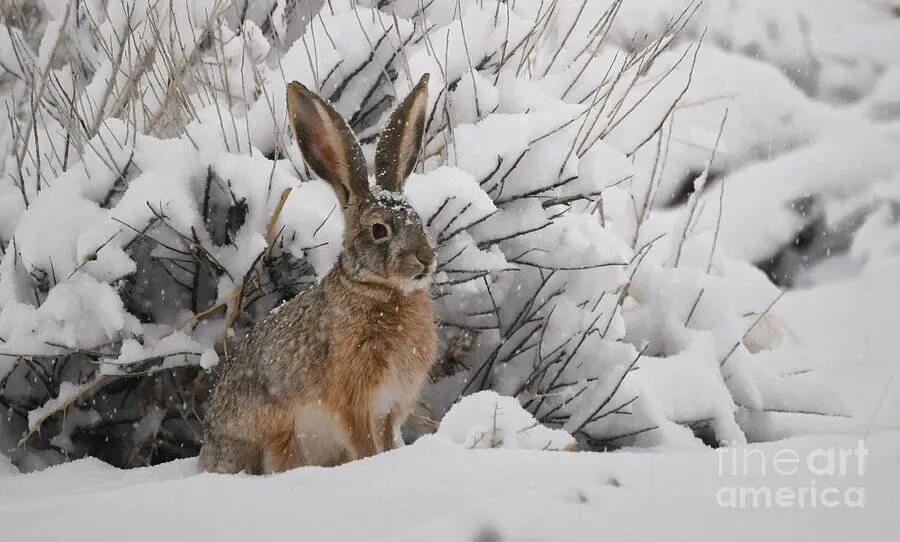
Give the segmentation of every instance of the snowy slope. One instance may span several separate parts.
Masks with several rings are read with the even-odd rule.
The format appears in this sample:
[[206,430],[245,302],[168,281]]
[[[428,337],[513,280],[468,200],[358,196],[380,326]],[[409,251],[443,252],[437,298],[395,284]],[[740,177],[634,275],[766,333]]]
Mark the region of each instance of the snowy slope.
[[[393,541],[580,540],[700,540],[733,539],[731,533],[740,532],[743,540],[891,540],[889,534],[896,526],[895,504],[900,496],[900,439],[896,434],[873,437],[866,476],[816,477],[818,486],[865,486],[865,507],[740,510],[721,508],[716,501],[717,490],[735,479],[718,475],[719,459],[714,451],[683,454],[618,452],[605,454],[503,450],[468,450],[438,437],[428,437],[409,447],[334,469],[304,468],[267,478],[198,474],[193,460],[182,460],[153,468],[120,471],[94,460],[82,460],[37,473],[3,480],[0,490],[0,519],[6,540],[118,541],[125,532],[130,540],[373,540]],[[767,453],[788,447],[802,454],[815,448],[856,447],[856,439],[822,437],[762,445]],[[772,474],[743,478],[739,484],[779,486],[809,485],[810,476],[783,477]]]
[[[895,265],[876,273],[870,273],[857,280],[844,280],[810,289],[792,292],[784,298],[781,314],[798,342],[814,363],[812,368],[819,378],[839,389],[856,416],[843,422],[832,420],[826,423],[842,425],[849,431],[865,430],[897,432],[900,427],[900,350],[897,345],[900,329],[898,306],[900,299],[900,266]],[[815,423],[804,419],[808,431],[816,431]]]

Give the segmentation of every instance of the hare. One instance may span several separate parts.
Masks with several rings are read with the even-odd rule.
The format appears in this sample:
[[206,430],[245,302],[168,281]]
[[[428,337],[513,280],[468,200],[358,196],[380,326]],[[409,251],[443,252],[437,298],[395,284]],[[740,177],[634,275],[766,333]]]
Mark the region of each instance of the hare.
[[400,194],[420,154],[425,124],[428,78],[427,73],[392,113],[376,144],[374,186],[369,185],[366,164],[359,144],[348,125],[327,102],[296,81],[287,88],[288,115],[307,166],[330,185],[338,197],[345,223],[343,246],[336,263],[320,283],[282,305],[251,330],[222,369],[205,413],[205,440],[199,456],[199,467],[205,471],[263,473],[278,472],[305,465],[332,466],[387,450],[403,443],[398,430],[411,410],[436,355],[436,333],[429,287],[436,260],[420,218]]

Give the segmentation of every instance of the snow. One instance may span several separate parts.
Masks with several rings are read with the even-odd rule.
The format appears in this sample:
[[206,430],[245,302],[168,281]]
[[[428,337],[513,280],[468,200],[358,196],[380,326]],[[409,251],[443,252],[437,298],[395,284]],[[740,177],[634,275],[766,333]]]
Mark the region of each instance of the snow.
[[41,407],[29,412],[29,429],[32,430],[38,427],[38,422],[61,406],[67,403],[80,394],[88,385],[77,386],[70,383],[64,383],[61,387],[58,395],[55,400],[50,401]]
[[436,433],[439,436],[460,444],[467,448],[502,448],[552,450],[562,450],[573,449],[576,444],[575,439],[563,430],[548,428],[542,425],[528,412],[524,410],[515,398],[501,396],[492,391],[482,391],[463,398],[448,411]]
[[[802,436],[746,446],[770,459],[781,450],[791,450],[805,459],[816,450],[855,449],[863,437],[868,450],[863,475],[858,475],[852,462],[847,475],[813,475],[807,467],[790,476],[780,475],[771,464],[763,476],[754,465],[748,475],[732,476],[720,453],[743,453],[744,445],[722,450],[665,448],[598,453],[541,451],[521,441],[495,449],[470,446],[474,431],[491,429],[496,404],[503,435],[529,420],[508,399],[489,392],[473,395],[451,409],[436,434],[406,447],[337,468],[303,468],[281,474],[261,477],[199,473],[194,459],[122,471],[94,459],[83,459],[30,474],[15,474],[10,464],[0,462],[0,524],[9,539],[119,540],[123,531],[136,540],[178,539],[189,533],[210,540],[241,540],[299,533],[314,540],[468,540],[494,533],[511,540],[583,540],[601,532],[612,538],[687,540],[717,539],[740,523],[742,535],[752,539],[793,540],[800,531],[804,539],[841,540],[861,537],[886,541],[896,522],[894,504],[900,496],[900,440],[895,429],[900,422],[900,380],[891,378],[898,366],[892,339],[897,336],[897,320],[890,318],[900,287],[894,280],[886,291],[876,284],[853,280],[785,296],[782,314],[815,363],[812,368],[828,382],[840,385],[856,416],[828,421],[815,432],[845,432],[845,436]],[[804,488],[814,480],[817,488],[864,488],[864,507],[775,507],[754,512],[720,506],[716,497],[722,487]],[[83,519],[103,510],[103,528]],[[816,416],[800,424],[808,431],[816,426]]]
[[[814,476],[821,487],[865,487],[864,508],[797,507],[754,511],[719,507],[715,493],[734,479],[718,475],[720,459],[716,451],[672,454],[625,452],[603,454],[485,449],[471,450],[438,436],[424,438],[416,444],[336,469],[306,468],[268,477],[199,474],[192,458],[155,467],[121,471],[94,460],[82,460],[28,475],[3,478],[0,487],[0,520],[9,539],[118,541],[124,531],[133,540],[181,539],[188,534],[212,540],[240,540],[294,536],[317,540],[520,540],[585,540],[598,535],[618,539],[713,540],[733,530],[736,524],[748,539],[794,540],[800,532],[805,540],[887,539],[896,522],[894,504],[900,495],[900,474],[895,455],[900,445],[895,435],[873,439],[864,476],[858,476],[852,467],[848,476]],[[770,444],[755,448],[770,453],[787,447],[804,457],[814,449],[855,448],[859,442],[854,438],[819,437]],[[789,487],[809,483],[811,476],[805,468],[789,478],[775,474],[770,466],[766,476],[752,475],[740,483]],[[83,518],[102,513],[102,527]]]
[[[829,420],[824,431],[847,431],[847,436],[808,436],[749,446],[772,457],[778,450],[789,449],[803,456],[817,449],[855,448],[864,435],[869,452],[864,477],[815,477],[818,487],[865,487],[865,508],[774,509],[765,511],[765,520],[717,505],[715,492],[733,482],[716,474],[721,460],[714,449],[603,452],[547,452],[531,449],[471,449],[472,431],[490,429],[495,405],[514,419],[522,414],[505,399],[487,391],[470,397],[450,410],[435,437],[425,437],[407,447],[334,469],[306,468],[268,477],[199,474],[193,459],[146,468],[121,471],[90,458],[27,475],[13,475],[8,465],[0,482],[0,521],[10,539],[114,540],[124,528],[137,540],[154,540],[203,533],[204,538],[225,540],[280,536],[301,531],[309,538],[340,540],[470,540],[480,532],[496,532],[508,539],[558,540],[583,539],[601,530],[609,536],[690,540],[718,538],[740,521],[746,537],[776,540],[794,539],[799,528],[808,539],[839,540],[861,536],[883,541],[895,522],[893,503],[900,497],[900,441],[894,429],[900,422],[900,380],[890,378],[898,370],[893,339],[900,331],[892,315],[900,287],[894,280],[885,291],[878,283],[853,280],[786,295],[780,312],[815,364],[810,368],[841,389],[856,416],[845,420]],[[809,485],[810,473],[803,471],[790,478],[771,473],[740,478],[738,485],[779,488]],[[104,530],[81,518],[97,510],[104,510]],[[801,423],[807,431],[816,427],[816,418]],[[506,430],[519,426],[510,421],[499,424]],[[41,521],[50,512],[55,521]]]
[[900,322],[896,317],[896,304],[900,296],[900,285],[897,281],[897,267],[883,269],[881,273],[872,273],[857,279],[845,280],[794,293],[785,297],[781,313],[809,361],[812,368],[823,382],[832,384],[848,403],[855,417],[841,422],[849,428],[862,426],[869,430],[891,430],[900,424],[900,380],[896,350],[896,339],[900,334]]
[[137,333],[139,324],[133,316],[125,311],[122,301],[113,289],[107,284],[99,282],[86,273],[76,272],[64,282],[52,290],[38,309],[26,304],[16,304],[4,311],[0,323],[0,331],[7,339],[0,347],[0,353],[42,353],[50,351],[56,346],[75,348],[93,348],[120,337]]
[[[0,20],[0,96],[12,109],[0,132],[0,538],[48,540],[309,538],[315,540],[448,540],[723,539],[810,540],[890,539],[900,492],[900,391],[897,307],[900,301],[900,5],[894,0],[674,2],[667,0],[516,2],[457,0],[374,2],[263,2],[220,13],[212,0],[166,5],[130,0],[109,5],[44,1],[31,28]],[[402,195],[372,189],[381,202],[414,207],[439,258],[433,291],[441,339],[441,362],[404,431],[409,446],[335,468],[308,467],[268,477],[200,474],[193,458],[121,471],[87,454],[134,466],[193,454],[200,442],[198,410],[214,368],[246,330],[328,272],[340,253],[344,225],[335,192],[306,168],[285,119],[285,84],[297,79],[329,100],[355,130],[370,163],[378,130],[399,98],[425,73],[430,74],[424,151]],[[747,452],[759,457],[860,449],[867,449],[865,474],[819,475],[811,472],[722,475],[722,458]],[[865,506],[731,510],[727,486],[806,489],[810,485],[848,495],[864,487]],[[28,86],[44,71],[52,76],[42,93]]]
[[208,367],[214,366],[217,360],[217,355],[214,350],[199,343],[186,334],[180,331],[176,331],[159,337],[155,337],[149,333],[145,335],[143,344],[133,339],[127,339],[123,341],[119,354],[114,358],[106,358],[102,360],[101,373],[109,375],[119,374],[120,369],[128,373],[123,367],[144,363],[148,360],[163,359],[161,365],[167,367],[175,367],[188,364],[188,360],[197,355],[201,355],[201,362]]

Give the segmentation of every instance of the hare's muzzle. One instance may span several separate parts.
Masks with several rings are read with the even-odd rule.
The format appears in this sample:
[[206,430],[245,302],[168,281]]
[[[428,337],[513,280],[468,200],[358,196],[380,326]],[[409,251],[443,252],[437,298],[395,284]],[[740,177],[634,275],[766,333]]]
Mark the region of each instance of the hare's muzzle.
[[430,246],[425,246],[416,251],[416,259],[421,266],[421,271],[415,278],[418,280],[425,278],[433,273],[435,265],[435,256]]

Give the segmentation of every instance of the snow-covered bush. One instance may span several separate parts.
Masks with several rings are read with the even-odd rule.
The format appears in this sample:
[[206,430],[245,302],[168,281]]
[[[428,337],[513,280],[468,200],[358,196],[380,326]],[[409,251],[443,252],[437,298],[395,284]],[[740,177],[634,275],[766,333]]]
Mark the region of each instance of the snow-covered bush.
[[[439,418],[460,395],[490,389],[515,397],[540,423],[568,430],[588,449],[632,445],[719,443],[766,438],[769,412],[841,413],[840,401],[802,375],[803,361],[782,333],[772,308],[780,293],[759,270],[726,256],[719,238],[724,202],[719,190],[702,190],[718,166],[718,146],[752,150],[727,154],[726,165],[751,161],[775,128],[760,125],[752,110],[732,112],[739,129],[722,136],[723,104],[689,102],[692,80],[709,81],[702,92],[721,91],[722,80],[705,78],[702,43],[681,35],[695,9],[679,6],[656,39],[610,39],[621,2],[454,0],[327,3],[316,13],[304,1],[272,0],[266,2],[117,0],[113,1],[18,3],[2,12],[0,94],[6,97],[9,121],[0,132],[0,252],[0,404],[7,422],[0,427],[0,444],[27,468],[88,453],[126,466],[194,454],[201,440],[198,422],[212,366],[229,355],[230,344],[281,301],[297,294],[327,271],[339,251],[342,226],[333,193],[308,173],[285,125],[285,84],[297,79],[327,97],[355,129],[370,160],[375,136],[393,103],[424,73],[431,73],[425,150],[405,193],[429,228],[441,261],[434,288],[444,348],[418,419]],[[694,172],[684,206],[657,211],[671,185],[665,181],[675,111],[702,134],[699,149],[672,153],[673,168]],[[810,109],[777,135],[784,148],[803,140]],[[716,62],[739,74],[748,61],[715,51]],[[715,227],[697,226],[714,209]],[[797,92],[778,97],[804,103]]]
[[492,391],[481,391],[463,398],[451,407],[441,421],[436,434],[470,448],[505,448],[550,450],[557,451],[573,449],[576,443],[573,437],[561,429],[551,429],[539,423],[528,411],[524,410],[515,398],[500,395]]

